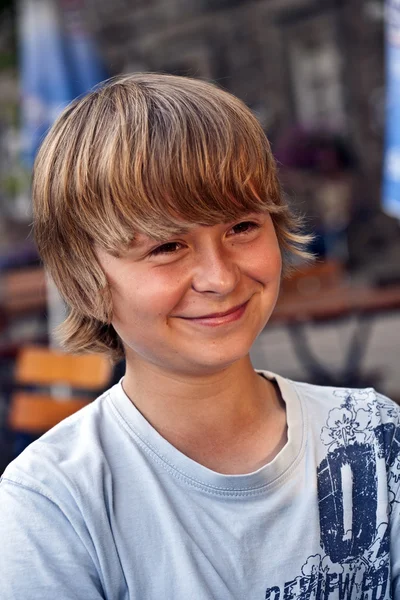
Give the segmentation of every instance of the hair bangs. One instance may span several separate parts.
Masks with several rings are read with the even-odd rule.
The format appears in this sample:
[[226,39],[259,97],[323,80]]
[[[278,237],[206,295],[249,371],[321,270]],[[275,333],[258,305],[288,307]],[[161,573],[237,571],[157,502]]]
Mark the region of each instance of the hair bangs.
[[[86,199],[84,210],[79,210],[81,223],[82,214],[86,215],[84,227],[93,240],[109,251],[116,252],[131,242],[137,232],[144,233],[155,239],[160,240],[197,224],[206,226],[234,220],[252,212],[268,212],[272,215],[279,215],[286,210],[282,203],[280,189],[268,142],[259,124],[250,112],[236,99],[224,96],[225,110],[209,95],[204,97],[201,109],[189,98],[162,96],[156,99],[144,97],[140,108],[147,118],[142,120],[140,133],[133,113],[118,111],[119,127],[109,128],[107,140],[96,140],[96,144],[104,150],[98,154],[96,169],[82,168],[79,177],[80,182],[95,172],[97,179],[80,186],[78,198]],[[82,166],[84,159],[82,155],[77,162]]]

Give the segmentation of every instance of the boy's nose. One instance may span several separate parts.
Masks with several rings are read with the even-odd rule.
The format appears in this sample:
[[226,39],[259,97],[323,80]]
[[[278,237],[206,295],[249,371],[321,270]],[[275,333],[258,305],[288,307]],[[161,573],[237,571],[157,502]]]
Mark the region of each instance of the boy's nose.
[[234,290],[239,280],[239,267],[229,255],[221,250],[215,249],[211,249],[202,253],[196,257],[192,282],[192,286],[195,291],[203,293],[208,292],[223,295],[230,293]]

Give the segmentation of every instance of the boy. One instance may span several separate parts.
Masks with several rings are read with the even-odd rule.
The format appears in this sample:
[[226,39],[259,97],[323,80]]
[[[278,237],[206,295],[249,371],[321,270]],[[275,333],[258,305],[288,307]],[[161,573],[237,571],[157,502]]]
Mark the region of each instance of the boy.
[[259,124],[242,102],[208,83],[168,75],[140,74],[113,79],[68,107],[47,136],[36,160],[33,189],[36,239],[44,261],[71,310],[62,330],[65,347],[72,351],[95,351],[126,358],[126,373],[122,381],[85,408],[36,441],[6,469],[0,485],[0,575],[3,599],[211,600],[364,599],[400,598],[399,503],[400,441],[397,405],[371,390],[332,389],[296,383],[267,372],[254,372],[248,355],[252,344],[267,322],[277,299],[281,275],[295,254],[305,256],[305,237],[296,232],[298,224],[281,197],[271,150]]

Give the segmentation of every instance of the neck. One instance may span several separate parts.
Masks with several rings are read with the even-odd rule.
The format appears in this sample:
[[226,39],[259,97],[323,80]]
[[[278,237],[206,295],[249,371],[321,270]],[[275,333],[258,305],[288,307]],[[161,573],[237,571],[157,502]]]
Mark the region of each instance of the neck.
[[225,472],[236,472],[251,471],[272,459],[285,442],[286,423],[284,406],[274,384],[259,376],[254,370],[248,356],[221,371],[207,375],[196,376],[166,373],[152,364],[127,360],[127,368],[123,383],[125,392],[142,414],[161,435],[182,452],[208,467]]

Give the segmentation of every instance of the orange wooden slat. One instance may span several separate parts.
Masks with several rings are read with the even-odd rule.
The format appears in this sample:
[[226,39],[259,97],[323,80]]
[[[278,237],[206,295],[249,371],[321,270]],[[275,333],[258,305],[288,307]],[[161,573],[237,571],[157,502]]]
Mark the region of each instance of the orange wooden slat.
[[83,389],[94,390],[107,386],[111,377],[112,365],[106,356],[93,354],[83,355],[73,355],[55,351],[45,347],[32,346],[23,347],[17,361],[15,379],[17,383],[42,385],[63,384]]
[[35,434],[40,434],[48,430],[59,422],[85,406],[90,402],[90,399],[75,398],[66,400],[59,401],[47,395],[21,392],[14,394],[11,403],[8,418],[8,425],[11,430]]

